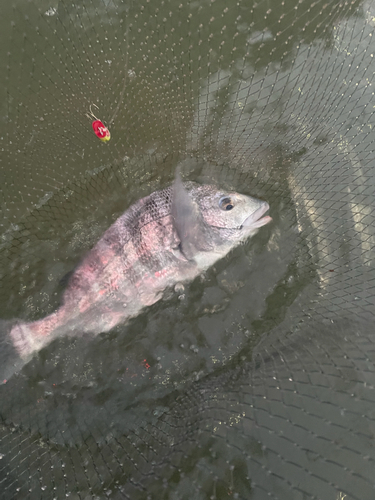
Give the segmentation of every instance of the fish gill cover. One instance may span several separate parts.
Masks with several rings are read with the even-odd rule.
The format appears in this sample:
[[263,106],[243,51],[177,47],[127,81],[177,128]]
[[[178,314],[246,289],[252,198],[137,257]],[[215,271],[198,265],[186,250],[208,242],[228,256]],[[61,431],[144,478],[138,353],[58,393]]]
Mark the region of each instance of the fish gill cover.
[[[0,388],[0,499],[212,499],[373,500],[374,496],[374,289],[374,40],[375,12],[372,2],[271,0],[258,2],[84,1],[78,3],[18,0],[3,3],[0,24],[0,156],[1,164],[0,329],[15,318],[35,322],[58,308],[71,273],[116,219],[137,200],[171,184],[178,164],[186,178],[268,201],[273,222],[188,285],[180,286],[126,324],[93,338],[58,338]],[[91,109],[110,133],[110,142],[99,141],[86,115]]]

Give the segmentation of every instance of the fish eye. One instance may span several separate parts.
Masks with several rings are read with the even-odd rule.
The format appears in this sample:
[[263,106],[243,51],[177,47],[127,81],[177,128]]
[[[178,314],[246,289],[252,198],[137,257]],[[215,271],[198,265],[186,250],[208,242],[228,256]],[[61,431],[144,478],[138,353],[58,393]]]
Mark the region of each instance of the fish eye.
[[226,210],[227,211],[232,210],[234,207],[234,205],[230,197],[222,197],[219,201],[219,206],[222,210]]

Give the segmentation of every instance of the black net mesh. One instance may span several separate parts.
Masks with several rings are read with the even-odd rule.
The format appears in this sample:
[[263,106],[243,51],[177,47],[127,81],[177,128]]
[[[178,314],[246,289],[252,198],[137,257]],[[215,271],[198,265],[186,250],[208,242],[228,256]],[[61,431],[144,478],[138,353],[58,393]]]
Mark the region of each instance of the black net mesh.
[[[0,389],[0,499],[183,499],[374,500],[375,370],[374,316],[375,308],[374,139],[375,9],[372,1],[317,0],[203,1],[198,2],[94,0],[71,3],[64,0],[20,0],[3,3],[0,24],[0,147],[1,155],[0,328],[14,318],[33,320],[54,312],[60,301],[64,279],[116,218],[134,201],[172,182],[177,165],[195,181],[210,180],[269,201],[273,223],[185,288],[184,294],[172,293],[128,323],[93,339],[64,337],[50,344]],[[100,143],[86,115],[90,107],[112,132],[109,144]]]

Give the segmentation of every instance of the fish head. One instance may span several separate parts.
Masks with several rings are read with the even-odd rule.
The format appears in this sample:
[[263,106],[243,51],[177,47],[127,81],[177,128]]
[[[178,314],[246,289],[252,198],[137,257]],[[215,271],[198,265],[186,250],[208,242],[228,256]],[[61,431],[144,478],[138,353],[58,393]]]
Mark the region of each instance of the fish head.
[[199,268],[203,269],[207,268],[237,245],[256,233],[259,228],[272,220],[270,216],[263,216],[269,208],[268,203],[236,192],[228,192],[211,185],[200,185],[193,182],[182,182],[178,172],[173,189],[172,204],[171,209],[174,226],[180,242],[179,246],[182,254],[187,260],[195,261]]
[[203,220],[206,226],[220,235],[225,239],[234,240],[243,240],[255,234],[259,228],[269,223],[273,219],[265,214],[269,210],[269,206],[267,202],[246,195],[231,191],[225,191],[212,185],[200,185],[192,183],[185,188],[189,191],[190,196],[198,206]]

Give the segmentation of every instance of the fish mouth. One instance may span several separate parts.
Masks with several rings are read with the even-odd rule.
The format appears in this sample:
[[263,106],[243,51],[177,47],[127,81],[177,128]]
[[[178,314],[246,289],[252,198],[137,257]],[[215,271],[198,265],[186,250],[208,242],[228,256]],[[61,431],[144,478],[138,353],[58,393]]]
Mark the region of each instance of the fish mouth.
[[266,202],[262,202],[262,205],[258,209],[245,219],[241,227],[241,228],[252,229],[258,228],[263,226],[267,224],[272,221],[272,218],[268,215],[264,217],[263,216],[269,209],[269,204]]

